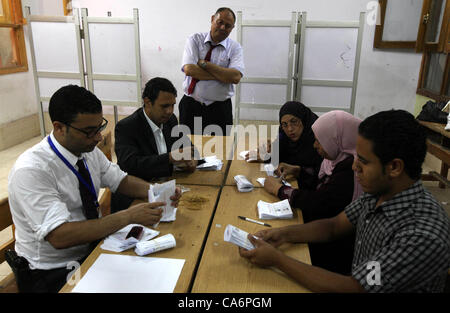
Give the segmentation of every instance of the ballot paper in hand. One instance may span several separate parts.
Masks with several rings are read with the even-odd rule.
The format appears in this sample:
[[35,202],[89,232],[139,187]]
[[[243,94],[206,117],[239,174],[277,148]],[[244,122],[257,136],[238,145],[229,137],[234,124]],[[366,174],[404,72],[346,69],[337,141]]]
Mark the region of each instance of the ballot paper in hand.
[[275,166],[274,168],[273,164],[269,163],[270,164],[264,164],[264,169],[266,172],[268,176],[275,176],[274,172],[275,170]]
[[163,236],[149,241],[139,242],[136,245],[135,252],[140,256],[142,256],[159,251],[175,247],[176,245],[176,241],[173,235],[172,234],[168,234]]
[[245,155],[246,157],[247,153],[249,154],[249,158],[245,161],[249,162],[253,161],[257,161],[257,155],[258,151],[256,149],[252,150],[242,151],[239,155],[241,158],[245,160]]
[[224,241],[229,242],[245,249],[250,250],[251,250],[255,248],[252,243],[248,240],[248,233],[236,227],[229,224],[226,228],[224,234]]
[[239,192],[248,192],[252,191],[254,187],[253,185],[245,176],[241,175],[237,175],[233,177],[235,181]]
[[[157,184],[150,185],[148,193],[148,202],[165,202],[166,204],[163,208],[162,219],[159,221],[164,222],[168,222],[176,220],[176,214],[177,208],[171,206],[172,200],[169,198],[175,194],[176,185],[175,180],[172,180],[161,184],[155,183]],[[155,228],[156,227],[159,223],[155,224]]]
[[197,166],[197,169],[202,170],[213,170],[220,171],[222,168],[223,164],[222,160],[218,159],[217,156],[208,156],[210,157],[205,157],[204,160],[205,162]]
[[[130,224],[116,232],[108,236],[104,241],[101,247],[102,249],[111,251],[116,252],[121,252],[129,249],[135,247],[138,242],[142,241],[146,241],[151,239],[157,236],[159,232],[138,224]],[[140,235],[138,236],[133,235],[133,230],[141,230]]]
[[260,219],[288,219],[293,218],[293,213],[290,206],[289,202],[286,198],[285,200],[273,203],[270,203],[260,200],[257,204],[259,216]]

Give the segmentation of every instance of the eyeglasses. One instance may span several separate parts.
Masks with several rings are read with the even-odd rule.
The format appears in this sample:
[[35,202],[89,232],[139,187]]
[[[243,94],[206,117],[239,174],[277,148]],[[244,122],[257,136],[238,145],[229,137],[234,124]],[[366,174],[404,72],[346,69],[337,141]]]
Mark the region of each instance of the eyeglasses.
[[91,138],[98,134],[98,133],[103,131],[107,126],[109,121],[102,117],[104,123],[97,128],[92,130],[88,131],[74,127],[69,124],[68,124],[63,123],[67,126],[77,130],[85,134],[87,138]]
[[294,126],[292,127],[297,127],[301,124],[301,120],[299,119],[291,119],[291,120],[287,122],[283,122],[280,124],[283,129],[287,129],[289,125]]

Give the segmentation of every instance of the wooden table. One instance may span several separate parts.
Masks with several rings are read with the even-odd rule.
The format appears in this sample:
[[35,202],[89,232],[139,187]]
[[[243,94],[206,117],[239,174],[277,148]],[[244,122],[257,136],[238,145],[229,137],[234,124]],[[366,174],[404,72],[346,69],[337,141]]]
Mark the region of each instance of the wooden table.
[[[257,178],[263,177],[264,178],[268,177],[268,176],[264,168],[265,163],[248,162],[244,160],[232,160],[230,167],[225,184],[225,185],[230,186],[236,186],[235,179],[234,181],[234,176],[239,175],[244,175],[256,188],[263,187],[258,181],[257,183]],[[298,188],[298,184],[297,179],[291,177],[286,180],[292,185],[293,188]]]
[[[263,188],[257,188],[248,193],[239,193],[235,187],[224,186],[219,201],[200,264],[194,283],[192,292],[250,293],[279,292],[283,293],[302,292],[308,292],[308,290],[278,270],[261,268],[250,263],[239,255],[238,248],[234,245],[224,241],[224,235],[225,227],[230,224],[250,233],[254,233],[267,227],[239,219],[238,215],[258,219],[257,209],[256,205],[258,200],[273,202],[280,201],[275,197],[269,194]],[[285,244],[279,248],[290,256],[307,264],[311,264],[308,246],[304,244]],[[303,223],[301,212],[295,209],[293,219],[287,220],[269,220],[265,221],[275,227]]]
[[[150,257],[167,258],[184,259],[186,260],[174,291],[184,293],[189,291],[194,274],[195,269],[201,255],[201,250],[208,230],[208,226],[212,217],[216,201],[219,191],[219,187],[211,186],[186,185],[192,190],[182,195],[177,213],[176,221],[167,223],[160,223],[156,230],[160,231],[159,237],[169,233],[173,234],[176,240],[176,247],[148,255]],[[82,277],[93,264],[100,254],[105,253],[127,255],[131,255],[135,256],[134,248],[121,253],[116,253],[104,250],[100,248],[102,241],[87,258],[80,268]],[[209,202],[204,203],[200,209],[192,209],[191,205],[182,199],[192,194],[203,196],[209,198]],[[63,293],[70,292],[76,286],[71,286],[67,284],[59,291]]]
[[233,153],[233,144],[234,136],[208,136],[192,135],[191,138],[192,143],[196,146],[202,157],[215,155],[224,162],[221,171],[197,170],[193,173],[179,172],[174,172],[174,175],[170,179],[176,178],[177,184],[194,184],[203,185],[220,186],[223,184]]
[[446,185],[450,184],[447,179],[450,165],[450,132],[444,130],[445,124],[420,121],[418,122],[427,128],[427,151],[436,157],[441,160],[441,168],[440,173],[430,172],[430,174],[422,175],[422,180],[440,180],[439,186],[444,189]]

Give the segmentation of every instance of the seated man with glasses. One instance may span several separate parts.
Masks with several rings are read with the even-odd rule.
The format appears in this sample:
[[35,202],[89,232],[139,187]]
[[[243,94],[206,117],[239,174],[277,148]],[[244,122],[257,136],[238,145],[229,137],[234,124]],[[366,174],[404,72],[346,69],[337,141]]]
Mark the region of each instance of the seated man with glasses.
[[[147,199],[149,183],[139,178],[129,175],[121,170],[118,165],[111,163],[96,146],[102,139],[101,131],[106,128],[107,122],[103,117],[101,102],[94,94],[82,87],[71,85],[61,88],[50,98],[49,112],[53,127],[53,131],[39,143],[19,156],[10,172],[8,180],[9,202],[15,228],[15,251],[17,256],[10,258],[20,292],[57,292],[66,283],[67,277],[76,262],[81,263],[89,254],[96,243],[103,238],[132,223],[147,225],[155,224],[161,219],[162,210],[158,208],[165,203],[141,203],[118,213],[105,216],[99,216],[97,196],[100,188],[108,187],[112,190],[137,198]],[[177,205],[181,193],[178,188],[172,197],[173,205]]]

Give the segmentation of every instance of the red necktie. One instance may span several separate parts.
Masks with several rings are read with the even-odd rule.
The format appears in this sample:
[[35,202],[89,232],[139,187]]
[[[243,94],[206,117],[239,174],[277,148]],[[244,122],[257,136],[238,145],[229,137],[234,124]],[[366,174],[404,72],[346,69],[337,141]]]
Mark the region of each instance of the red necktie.
[[[192,94],[196,85],[196,84],[198,81],[199,80],[192,77],[188,90],[188,95]],[[215,46],[210,44],[210,48],[206,55],[204,60],[209,62],[211,57],[212,51],[217,45]]]

